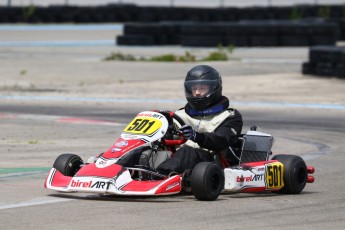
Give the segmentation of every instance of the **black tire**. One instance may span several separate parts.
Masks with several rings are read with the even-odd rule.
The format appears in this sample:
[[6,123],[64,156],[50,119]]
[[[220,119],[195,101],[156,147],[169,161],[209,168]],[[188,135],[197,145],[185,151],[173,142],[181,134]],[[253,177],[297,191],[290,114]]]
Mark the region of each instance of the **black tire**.
[[83,165],[83,161],[78,155],[67,153],[63,154],[61,154],[55,161],[53,167],[54,168],[56,169],[65,176],[73,176],[78,172],[81,167],[82,163]]
[[214,163],[210,162],[201,162],[195,166],[192,172],[191,179],[191,184],[192,192],[198,200],[208,201],[212,201],[217,199],[223,189],[224,185],[224,176],[221,168]]
[[278,193],[291,194],[297,194],[301,192],[304,188],[307,182],[307,178],[308,174],[306,165],[304,161],[301,157],[293,155],[285,155],[281,154],[283,155],[277,155],[272,158],[272,160],[277,160],[283,164],[284,166],[284,177],[283,175],[284,182],[284,186],[280,191],[279,189]]

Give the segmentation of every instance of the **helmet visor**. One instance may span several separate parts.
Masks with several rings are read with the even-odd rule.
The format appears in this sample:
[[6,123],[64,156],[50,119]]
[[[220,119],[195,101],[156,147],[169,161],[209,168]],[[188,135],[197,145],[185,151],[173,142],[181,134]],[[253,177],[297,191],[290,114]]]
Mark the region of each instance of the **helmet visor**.
[[198,97],[196,98],[208,97],[213,92],[217,89],[220,84],[218,79],[216,80],[209,80],[205,79],[203,80],[199,80],[185,81],[184,86],[185,84],[185,91],[186,97]]

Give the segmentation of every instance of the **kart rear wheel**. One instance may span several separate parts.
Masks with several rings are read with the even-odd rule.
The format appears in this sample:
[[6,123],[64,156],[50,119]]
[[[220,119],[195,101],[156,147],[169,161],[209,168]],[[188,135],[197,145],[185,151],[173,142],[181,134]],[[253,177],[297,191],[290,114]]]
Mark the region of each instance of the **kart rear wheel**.
[[301,192],[304,188],[307,182],[307,178],[308,174],[306,165],[304,161],[301,157],[293,155],[285,155],[281,154],[283,155],[277,155],[272,158],[272,160],[277,160],[283,164],[284,166],[284,177],[283,175],[284,182],[284,186],[280,191],[279,189],[278,193],[291,194],[297,194]]
[[78,155],[67,153],[63,154],[61,154],[55,161],[53,167],[54,168],[56,169],[65,176],[74,176],[81,167],[82,163],[83,165],[83,161]]
[[195,166],[192,172],[191,179],[191,184],[192,192],[198,200],[208,201],[212,201],[217,199],[223,189],[224,185],[224,176],[222,170],[219,166],[214,163],[210,162],[201,162]]

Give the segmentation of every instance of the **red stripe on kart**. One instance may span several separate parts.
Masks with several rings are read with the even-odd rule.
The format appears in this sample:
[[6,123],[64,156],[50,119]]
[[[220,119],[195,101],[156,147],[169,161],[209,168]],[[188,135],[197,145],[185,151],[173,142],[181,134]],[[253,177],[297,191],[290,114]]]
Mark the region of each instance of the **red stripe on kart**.
[[166,180],[166,182],[160,186],[157,190],[155,194],[175,193],[177,193],[181,191],[181,177],[178,175],[176,175]]
[[121,190],[126,191],[144,192],[148,191],[154,188],[160,184],[164,180],[154,181],[135,181],[133,180],[121,189]]
[[103,157],[108,159],[117,158],[121,157],[122,155],[143,145],[147,143],[143,141],[137,139],[129,140],[125,140],[120,137],[113,145],[111,148],[110,148],[102,155]]
[[77,172],[75,176],[90,176],[99,177],[112,178],[116,176],[123,168],[122,166],[114,164],[108,166],[104,168],[99,168],[94,164],[88,164],[83,167]]
[[0,113],[0,119],[13,118],[17,117],[17,115],[5,113]]
[[114,124],[114,123],[106,121],[100,120],[87,119],[83,118],[66,117],[63,117],[56,120],[59,122],[69,123],[82,124]]
[[168,178],[169,179],[154,181],[132,181],[121,189],[121,190],[125,191],[144,192],[157,188],[156,192],[154,193],[157,195],[162,194],[166,194],[179,193],[181,190],[181,178],[178,174],[176,176]]
[[251,193],[264,192],[266,189],[266,187],[246,187],[248,188],[243,188],[245,189],[241,190],[241,192],[246,193],[246,192]]
[[51,179],[51,186],[56,187],[67,187],[69,184],[72,178],[72,177],[65,176],[62,174],[57,170],[56,170],[52,178]]

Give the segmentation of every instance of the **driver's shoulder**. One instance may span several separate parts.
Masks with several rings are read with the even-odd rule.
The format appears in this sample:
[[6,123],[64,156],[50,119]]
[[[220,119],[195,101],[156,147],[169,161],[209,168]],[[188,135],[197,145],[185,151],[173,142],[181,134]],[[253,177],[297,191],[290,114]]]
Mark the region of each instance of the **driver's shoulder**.
[[230,107],[225,110],[225,111],[231,115],[232,116],[236,116],[240,115],[241,117],[241,113],[239,112],[240,111],[232,107]]
[[186,112],[184,107],[180,108],[174,112],[176,113],[174,114],[181,115],[186,113]]

